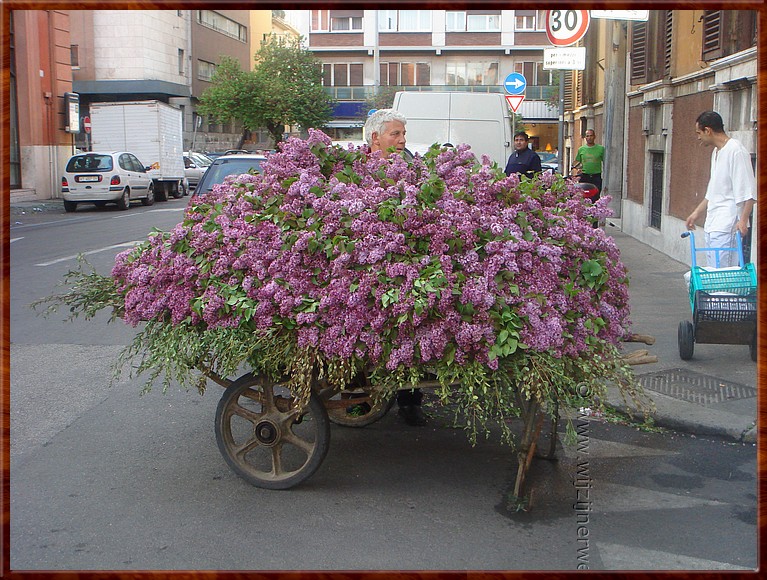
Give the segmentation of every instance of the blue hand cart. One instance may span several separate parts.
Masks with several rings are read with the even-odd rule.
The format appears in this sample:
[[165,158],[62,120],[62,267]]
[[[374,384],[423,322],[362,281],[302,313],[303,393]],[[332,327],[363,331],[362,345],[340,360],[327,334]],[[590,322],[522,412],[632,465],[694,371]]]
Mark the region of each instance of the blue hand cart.
[[[695,343],[716,344],[749,344],[752,361],[757,361],[757,282],[755,268],[752,263],[744,263],[741,235],[738,231],[736,235],[736,246],[732,248],[696,248],[694,236],[691,232],[684,232],[681,237],[689,237],[691,246],[692,260],[689,284],[689,297],[694,321],[681,321],[678,328],[679,355],[682,360],[692,359]],[[721,252],[737,252],[740,266],[729,268],[719,268]],[[697,265],[696,254],[699,252],[714,252],[716,268],[705,268]]]

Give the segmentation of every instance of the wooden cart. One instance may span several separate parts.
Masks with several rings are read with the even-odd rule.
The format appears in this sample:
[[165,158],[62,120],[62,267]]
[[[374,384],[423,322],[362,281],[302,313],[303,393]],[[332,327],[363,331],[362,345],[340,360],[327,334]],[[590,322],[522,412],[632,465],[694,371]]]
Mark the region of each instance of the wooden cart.
[[[362,427],[382,418],[392,407],[395,398],[383,401],[375,396],[374,388],[369,386],[340,390],[319,382],[313,387],[309,403],[303,411],[298,410],[288,388],[255,373],[247,373],[233,382],[208,373],[210,378],[225,388],[215,414],[215,432],[219,450],[233,471],[254,486],[270,489],[288,489],[306,480],[317,471],[329,450],[331,422],[348,427]],[[520,395],[518,402],[523,423],[521,438],[515,447],[518,464],[514,493],[515,498],[524,498],[526,476],[536,449],[539,436],[548,418],[550,433],[548,448],[542,457],[554,458],[557,440],[557,409],[550,413],[537,401],[524,401]],[[427,389],[439,386],[438,381],[422,381],[417,387]]]

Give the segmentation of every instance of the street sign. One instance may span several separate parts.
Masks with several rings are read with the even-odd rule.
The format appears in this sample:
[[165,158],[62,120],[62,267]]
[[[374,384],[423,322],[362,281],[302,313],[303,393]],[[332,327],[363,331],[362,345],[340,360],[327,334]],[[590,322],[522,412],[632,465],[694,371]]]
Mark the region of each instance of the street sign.
[[504,87],[507,92],[512,95],[518,95],[523,94],[526,88],[527,81],[521,73],[513,72],[507,76],[504,82]]
[[510,107],[515,114],[526,96],[522,95],[506,95],[505,97]]
[[83,127],[86,133],[90,133],[91,131],[91,124],[90,117],[86,115],[83,119]]
[[565,47],[563,48],[544,48],[543,69],[548,70],[552,69],[565,70],[585,70],[586,56],[586,47]]
[[546,31],[549,41],[556,46],[568,46],[575,43],[583,37],[588,29],[590,21],[589,10],[548,10],[546,13]]
[[591,10],[589,15],[593,18],[605,19],[628,20],[648,21],[649,17],[649,10]]

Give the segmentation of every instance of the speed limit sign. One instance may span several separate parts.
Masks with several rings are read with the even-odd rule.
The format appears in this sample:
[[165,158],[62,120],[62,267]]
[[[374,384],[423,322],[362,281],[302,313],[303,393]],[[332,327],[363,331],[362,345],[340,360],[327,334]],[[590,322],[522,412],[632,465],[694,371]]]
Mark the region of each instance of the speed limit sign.
[[546,16],[546,31],[549,41],[556,46],[568,46],[575,43],[583,37],[588,29],[590,20],[589,14],[589,10],[548,10]]

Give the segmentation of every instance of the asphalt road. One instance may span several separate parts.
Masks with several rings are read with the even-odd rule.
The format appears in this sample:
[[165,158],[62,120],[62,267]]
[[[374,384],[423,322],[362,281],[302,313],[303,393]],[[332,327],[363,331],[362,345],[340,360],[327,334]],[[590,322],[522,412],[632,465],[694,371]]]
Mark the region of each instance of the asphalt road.
[[407,427],[394,412],[362,430],[332,426],[330,452],[314,476],[292,491],[269,491],[250,486],[229,470],[216,445],[212,421],[222,388],[212,383],[205,395],[175,389],[138,396],[144,381],[126,377],[109,389],[110,365],[135,331],[119,322],[106,325],[106,317],[71,323],[37,317],[26,305],[47,294],[83,251],[99,272],[108,271],[116,253],[154,228],[170,229],[180,218],[186,199],[117,211],[78,210],[77,214],[41,214],[11,227],[11,389],[10,570],[572,570],[576,569],[725,570],[756,567],[756,447],[665,432],[648,433],[630,426],[600,421],[575,421],[581,432],[575,445],[560,446],[557,461],[536,460],[530,473],[531,511],[515,513],[507,502],[517,467],[510,450],[491,437],[471,447],[462,431],[453,427],[449,410],[430,407],[431,425],[420,428]]

